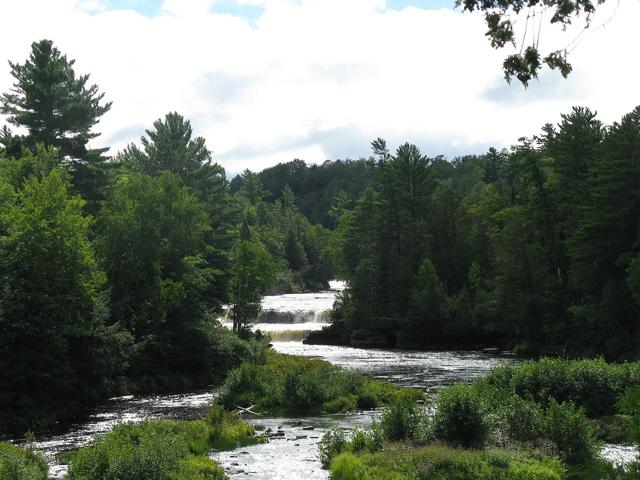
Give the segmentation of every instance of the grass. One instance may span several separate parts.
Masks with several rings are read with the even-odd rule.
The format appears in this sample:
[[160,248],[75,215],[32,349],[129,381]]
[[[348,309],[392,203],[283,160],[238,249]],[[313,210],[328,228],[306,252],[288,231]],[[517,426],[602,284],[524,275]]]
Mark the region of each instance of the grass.
[[531,454],[501,450],[464,450],[441,445],[430,445],[418,448],[397,448],[381,452],[357,454],[350,452],[341,453],[332,460],[330,469],[333,480],[412,480],[417,479],[442,480],[560,480],[564,478],[565,469],[559,461],[554,458]]
[[335,413],[352,411],[358,409],[371,409],[385,405],[400,397],[415,401],[423,397],[422,392],[414,389],[401,389],[389,383],[372,379],[361,373],[335,366],[326,361],[282,354],[269,350],[263,363],[244,363],[230,374],[222,387],[220,401],[227,408],[254,406],[257,411],[276,413]]

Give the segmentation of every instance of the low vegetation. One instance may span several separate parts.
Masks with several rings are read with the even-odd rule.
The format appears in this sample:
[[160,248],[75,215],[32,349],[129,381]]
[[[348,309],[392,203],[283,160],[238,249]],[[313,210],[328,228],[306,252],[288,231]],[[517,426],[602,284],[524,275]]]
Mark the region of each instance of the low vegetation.
[[223,386],[220,401],[228,409],[253,406],[259,411],[278,412],[323,412],[333,413],[344,412],[360,409],[370,409],[388,404],[399,398],[405,398],[414,402],[423,396],[422,392],[412,389],[401,389],[389,383],[371,379],[363,374],[335,366],[325,361],[281,354],[269,350],[263,363],[244,362],[239,368],[231,372]]
[[29,448],[22,449],[6,442],[0,442],[0,480],[47,480],[48,467],[43,457]]
[[366,453],[361,455],[345,452],[336,457],[331,464],[332,480],[406,480],[418,478],[427,478],[431,480],[562,480],[565,468],[556,459],[500,450],[477,451],[456,449],[440,445],[432,445],[409,450],[399,449],[375,453]]
[[640,470],[640,463],[631,464],[622,469],[600,459],[598,455],[600,446],[595,425],[604,418],[606,426],[612,417],[621,421],[628,430],[625,440],[640,445],[640,379],[637,375],[639,364],[611,365],[601,360],[575,361],[543,359],[539,361],[500,367],[471,385],[454,385],[440,391],[432,405],[423,406],[401,398],[391,402],[384,410],[380,420],[372,425],[370,431],[355,431],[349,436],[341,430],[327,431],[320,444],[320,458],[323,464],[331,469],[333,480],[357,478],[362,479],[446,478],[451,479],[548,479],[559,478],[623,480],[636,478]]
[[67,480],[138,480],[142,479],[165,480],[222,480],[227,478],[222,468],[207,456],[211,450],[222,450],[236,448],[261,441],[255,434],[253,427],[232,414],[225,412],[221,406],[213,405],[206,420],[184,421],[148,421],[137,425],[129,424],[119,425],[111,432],[95,441],[92,445],[79,449],[71,458]]

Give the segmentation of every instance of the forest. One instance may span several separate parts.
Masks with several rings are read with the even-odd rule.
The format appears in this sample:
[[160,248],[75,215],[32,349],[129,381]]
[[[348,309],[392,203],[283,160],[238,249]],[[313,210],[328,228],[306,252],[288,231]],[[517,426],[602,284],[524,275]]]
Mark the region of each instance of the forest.
[[[246,170],[230,180],[187,118],[173,111],[150,123],[139,141],[118,152],[93,147],[96,124],[111,107],[103,92],[47,39],[34,43],[25,63],[10,63],[13,88],[0,96],[0,112],[8,118],[0,137],[0,433],[41,432],[77,418],[102,399],[116,395],[187,391],[225,383],[227,407],[256,404],[262,407],[308,409],[340,412],[386,404],[396,416],[383,436],[394,442],[394,424],[423,394],[408,393],[322,363],[278,356],[269,350],[270,337],[250,328],[260,312],[263,295],[327,290],[329,279],[343,279],[348,283],[330,312],[331,325],[309,336],[308,342],[350,345],[363,338],[371,346],[435,350],[473,350],[494,346],[522,357],[604,358],[608,361],[638,360],[640,336],[640,106],[611,124],[604,124],[589,107],[575,107],[510,148],[454,158],[425,156],[416,145],[405,143],[393,151],[381,137],[372,141],[370,158],[329,160],[312,166],[297,158],[258,172]],[[181,435],[180,442],[203,441],[201,447],[180,446],[201,456],[222,424],[250,436],[256,433],[214,409],[208,421],[184,427],[173,423],[116,429],[89,453],[82,453],[69,478],[89,479],[93,461],[123,439]],[[555,416],[581,423],[583,412],[534,392],[525,407],[546,416],[539,436],[561,444],[553,430]],[[442,415],[465,402],[483,402],[496,392],[482,383],[468,391],[450,390],[440,398]],[[560,478],[563,470],[555,463],[509,457],[506,461],[547,472],[549,476],[521,478]],[[619,395],[637,383],[637,370],[611,370]],[[437,419],[430,434],[443,441],[458,440],[448,419]],[[348,442],[338,438],[341,447],[325,456],[342,458],[335,471],[352,469]],[[178,461],[203,462],[217,475],[166,478],[224,478],[215,466],[186,454]],[[606,414],[616,412],[616,399],[607,399]],[[363,441],[381,443],[374,428]],[[222,316],[232,320],[231,330],[220,325]],[[557,400],[581,403],[586,395]],[[473,460],[484,466],[487,460],[481,455]],[[334,386],[318,380],[333,377]],[[564,363],[548,368],[564,371]]]
[[[10,65],[15,87],[1,97],[1,110],[21,134],[4,125],[0,139],[0,322],[0,431],[33,431],[74,416],[99,399],[120,392],[176,391],[223,380],[227,370],[249,357],[258,347],[244,327],[257,315],[263,293],[325,288],[333,273],[326,252],[330,231],[321,225],[310,223],[297,207],[294,193],[288,188],[272,200],[254,173],[243,174],[243,187],[233,194],[223,168],[214,162],[204,139],[195,135],[189,121],[174,111],[152,123],[139,142],[108,158],[106,149],[91,149],[92,128],[111,106],[87,76],[75,74],[73,63],[48,40],[34,43],[27,61]],[[228,304],[238,337],[219,326],[216,319]]]

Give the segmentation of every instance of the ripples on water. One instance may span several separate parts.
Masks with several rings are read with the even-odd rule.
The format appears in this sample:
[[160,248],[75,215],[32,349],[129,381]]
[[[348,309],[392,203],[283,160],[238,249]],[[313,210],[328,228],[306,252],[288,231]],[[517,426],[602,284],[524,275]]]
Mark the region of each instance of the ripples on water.
[[[273,341],[275,350],[285,353],[325,359],[337,365],[366,372],[377,378],[386,380],[402,386],[418,387],[430,392],[457,381],[470,381],[484,374],[493,367],[513,360],[474,352],[427,352],[372,349],[359,349],[347,347],[315,345],[304,345],[300,342],[287,341],[283,342]],[[248,419],[252,424],[275,430],[281,425],[286,433],[286,440],[273,440],[267,444],[254,446],[237,451],[216,453],[211,456],[222,464],[231,479],[266,480],[324,480],[329,478],[328,472],[322,469],[318,457],[318,441],[329,426],[351,429],[357,427],[366,428],[380,412],[373,411],[344,415],[330,415],[292,419]],[[303,426],[314,426],[314,431],[302,431]],[[303,439],[295,440],[300,435],[308,435]]]
[[[316,345],[303,345],[301,341],[310,331],[322,328],[322,313],[332,307],[336,291],[309,294],[283,295],[267,297],[263,300],[263,308],[275,313],[269,318],[287,318],[287,323],[262,322],[254,326],[271,334],[275,350],[285,353],[325,359],[337,365],[366,372],[377,378],[402,386],[421,388],[432,395],[437,389],[458,381],[468,382],[485,374],[494,367],[514,360],[475,352],[430,352],[369,349]],[[232,479],[261,480],[326,480],[329,476],[327,471],[322,470],[318,457],[317,443],[326,429],[331,426],[349,429],[368,426],[380,412],[374,411],[343,415],[330,415],[296,418],[248,418],[258,428],[284,429],[285,439],[273,440],[266,444],[247,447],[230,452],[213,453],[212,457],[221,463]],[[162,418],[189,419],[204,417],[213,396],[212,392],[195,392],[187,394],[141,397],[122,397],[112,399],[97,407],[94,414],[84,423],[73,426],[62,434],[53,434],[39,439],[35,447],[44,452],[51,465],[51,473],[54,478],[62,478],[67,468],[57,463],[55,456],[58,452],[75,448],[86,444],[98,435],[110,431],[116,424]],[[608,445],[604,453],[607,458],[628,461],[635,453],[631,447]],[[332,285],[333,290],[339,290],[342,285]],[[314,430],[302,430],[312,426]]]
[[284,353],[322,358],[334,364],[366,372],[377,378],[389,381],[397,385],[420,388],[428,392],[443,386],[459,381],[470,381],[486,373],[493,367],[514,361],[505,357],[490,356],[479,352],[454,352],[450,351],[436,352],[390,350],[386,349],[363,349],[347,347],[316,345],[305,345],[299,342],[283,342],[273,341],[274,349]]

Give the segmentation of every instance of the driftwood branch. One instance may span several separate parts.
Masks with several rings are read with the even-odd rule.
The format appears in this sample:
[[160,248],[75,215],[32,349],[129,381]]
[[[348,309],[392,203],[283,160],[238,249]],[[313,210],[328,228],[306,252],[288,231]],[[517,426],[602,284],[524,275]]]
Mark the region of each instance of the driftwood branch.
[[262,414],[258,413],[253,411],[254,406],[251,406],[247,408],[244,408],[236,405],[235,408],[241,411],[237,413],[247,413],[258,416],[262,416]]

